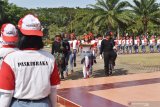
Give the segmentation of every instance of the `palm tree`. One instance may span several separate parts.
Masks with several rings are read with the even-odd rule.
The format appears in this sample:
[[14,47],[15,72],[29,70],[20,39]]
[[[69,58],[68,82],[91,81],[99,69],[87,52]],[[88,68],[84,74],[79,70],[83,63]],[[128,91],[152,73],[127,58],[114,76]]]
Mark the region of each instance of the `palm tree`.
[[104,25],[105,25],[107,29],[107,30],[111,30],[116,28],[120,28],[119,23],[123,23],[123,24],[127,25],[131,18],[124,12],[128,10],[127,9],[126,7],[127,7],[129,3],[127,1],[121,2],[119,1],[121,0],[97,0],[97,3],[94,5],[89,5],[95,9],[99,10],[99,12],[93,16],[95,17],[91,18],[95,21],[93,22],[99,26]]
[[138,16],[138,20],[140,19],[143,25],[143,31],[145,35],[147,33],[147,29],[149,22],[156,24],[160,24],[160,13],[159,4],[155,2],[157,1],[155,0],[133,0],[134,4],[135,5],[131,5],[130,3],[130,8],[131,6],[132,10],[135,14],[136,15]]

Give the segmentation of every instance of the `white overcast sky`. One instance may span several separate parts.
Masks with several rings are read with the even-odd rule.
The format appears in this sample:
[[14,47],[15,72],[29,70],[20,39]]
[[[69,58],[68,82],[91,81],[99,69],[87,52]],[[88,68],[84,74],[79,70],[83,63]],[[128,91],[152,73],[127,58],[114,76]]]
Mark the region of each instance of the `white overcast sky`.
[[[44,7],[79,7],[83,8],[87,6],[89,4],[95,4],[96,2],[96,0],[9,0],[10,3],[13,3],[21,7],[31,8]],[[132,0],[128,0],[126,1],[132,2]],[[123,1],[125,0],[120,0]],[[157,0],[159,1],[160,1],[160,0]]]

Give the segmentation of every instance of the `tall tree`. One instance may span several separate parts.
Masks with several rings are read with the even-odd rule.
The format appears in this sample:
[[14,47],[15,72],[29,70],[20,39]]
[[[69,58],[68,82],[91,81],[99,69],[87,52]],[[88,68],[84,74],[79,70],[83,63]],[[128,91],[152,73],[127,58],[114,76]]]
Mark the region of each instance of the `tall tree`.
[[140,19],[143,25],[143,33],[145,34],[147,33],[147,29],[149,22],[151,22],[155,24],[160,24],[160,11],[159,7],[160,7],[158,3],[156,3],[156,0],[133,0],[134,4],[135,5],[131,5],[130,3],[130,8],[131,6],[132,10],[135,14],[136,15],[138,16],[138,19]]
[[127,7],[129,3],[127,1],[121,2],[119,1],[121,0],[97,0],[97,3],[94,5],[89,5],[95,9],[98,9],[99,11],[96,15],[95,13],[94,19],[93,17],[95,23],[100,26],[104,24],[106,25],[104,26],[106,26],[108,30],[114,29],[118,27],[119,23],[128,24],[128,23],[130,19],[130,17],[123,13],[127,10],[126,6]]

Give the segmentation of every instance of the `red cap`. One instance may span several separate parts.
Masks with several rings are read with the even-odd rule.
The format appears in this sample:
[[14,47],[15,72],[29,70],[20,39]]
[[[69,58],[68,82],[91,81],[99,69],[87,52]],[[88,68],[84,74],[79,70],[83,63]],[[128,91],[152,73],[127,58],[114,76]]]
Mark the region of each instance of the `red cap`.
[[16,28],[13,24],[7,23],[8,24],[3,24],[1,29],[1,33],[2,39],[6,42],[16,42],[18,39],[17,29]]
[[29,36],[43,36],[43,32],[41,30],[41,24],[38,18],[33,15],[29,14],[27,15],[23,18],[20,19],[18,23],[18,26],[20,30],[22,33],[23,34]]

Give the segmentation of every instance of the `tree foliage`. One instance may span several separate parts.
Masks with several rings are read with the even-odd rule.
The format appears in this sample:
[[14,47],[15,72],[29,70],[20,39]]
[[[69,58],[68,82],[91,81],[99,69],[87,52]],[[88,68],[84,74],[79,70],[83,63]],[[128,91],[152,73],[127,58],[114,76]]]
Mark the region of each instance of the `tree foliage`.
[[30,9],[19,7],[14,4],[10,3],[8,3],[8,0],[0,0],[0,26],[4,23],[12,23],[16,25],[17,25],[19,19],[25,15],[29,13],[33,14],[38,16],[44,29],[44,34],[45,32],[46,37],[51,39],[54,38],[55,34],[60,33],[66,33],[64,32],[70,33],[75,32],[77,36],[78,35],[82,35],[85,33],[92,32],[96,34],[100,33],[103,34],[108,30],[112,30],[116,32],[117,28],[119,28],[121,33],[124,33],[129,32],[135,34],[140,34],[148,32],[154,34],[160,34],[160,5],[155,1],[157,0],[133,0],[134,5],[133,3],[132,5],[126,1],[114,0],[97,0],[97,4],[91,4],[89,8],[69,8],[65,7],[57,8],[44,8]]

